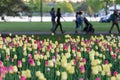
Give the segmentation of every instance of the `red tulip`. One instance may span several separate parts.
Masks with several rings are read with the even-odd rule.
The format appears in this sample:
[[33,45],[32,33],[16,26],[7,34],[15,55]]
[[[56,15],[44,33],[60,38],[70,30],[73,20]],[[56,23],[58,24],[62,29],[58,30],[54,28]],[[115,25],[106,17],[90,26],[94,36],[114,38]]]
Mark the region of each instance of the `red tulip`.
[[116,72],[115,70],[113,74],[115,75],[113,76],[115,76],[119,75],[118,74],[117,70]]
[[25,76],[21,76],[20,79],[21,80],[26,80],[26,77]]
[[35,63],[33,59],[29,59],[28,61],[31,66],[35,66]]

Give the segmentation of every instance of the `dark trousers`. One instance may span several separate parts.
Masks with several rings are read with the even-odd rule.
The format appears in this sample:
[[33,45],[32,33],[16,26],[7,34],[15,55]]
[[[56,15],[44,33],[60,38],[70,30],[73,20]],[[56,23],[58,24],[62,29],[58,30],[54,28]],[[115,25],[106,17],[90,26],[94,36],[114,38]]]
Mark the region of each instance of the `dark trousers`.
[[58,27],[59,25],[60,27],[60,29],[63,34],[62,25],[60,21],[57,21],[57,23],[55,29],[52,31],[55,32]]
[[56,24],[55,20],[52,20],[52,26],[51,31],[53,31],[56,25]]
[[109,31],[110,33],[113,28],[115,24],[119,33],[120,33],[120,31],[118,23],[115,23],[113,22],[111,27]]

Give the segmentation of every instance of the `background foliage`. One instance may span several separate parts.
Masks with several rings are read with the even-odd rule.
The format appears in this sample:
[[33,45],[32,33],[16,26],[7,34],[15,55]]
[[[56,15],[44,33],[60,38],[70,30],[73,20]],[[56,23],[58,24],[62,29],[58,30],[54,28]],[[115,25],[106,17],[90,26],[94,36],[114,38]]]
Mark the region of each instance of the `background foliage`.
[[[43,7],[42,5],[43,11],[44,13],[48,13],[50,11],[51,7],[55,7],[56,10],[59,6],[61,8],[63,13],[66,12],[71,12],[71,13],[76,11],[79,10],[83,10],[90,14],[93,14],[97,12],[101,9],[102,9],[106,10],[107,8],[107,6],[111,6],[113,5],[113,1],[111,0],[86,0],[86,3],[85,1],[81,2],[74,3],[70,2],[54,2],[56,1],[47,2],[44,0],[42,0]],[[17,12],[22,12],[20,11],[26,12],[30,12],[28,11],[35,12],[40,12],[41,0],[30,0],[29,2],[25,3],[21,0],[1,0],[0,3],[0,15],[4,14],[2,13],[7,13],[7,15],[16,15]],[[116,0],[116,4],[120,4],[120,0]]]

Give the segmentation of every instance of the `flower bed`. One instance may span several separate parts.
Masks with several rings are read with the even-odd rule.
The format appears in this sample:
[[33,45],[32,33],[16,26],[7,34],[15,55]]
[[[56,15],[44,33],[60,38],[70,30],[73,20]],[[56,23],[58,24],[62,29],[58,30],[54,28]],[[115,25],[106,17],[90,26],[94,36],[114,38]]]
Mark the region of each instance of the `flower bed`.
[[[16,35],[15,37],[10,37],[12,36],[6,37],[0,37],[0,80],[120,80],[120,40],[118,36],[112,36],[114,35],[106,36],[101,35],[99,36],[92,36],[88,39],[80,36],[72,37],[69,35],[65,35],[65,41],[63,42],[53,41],[48,38],[41,40],[38,37],[36,40],[35,36],[28,36],[24,35],[20,36]],[[60,41],[60,35],[58,38],[59,38]]]

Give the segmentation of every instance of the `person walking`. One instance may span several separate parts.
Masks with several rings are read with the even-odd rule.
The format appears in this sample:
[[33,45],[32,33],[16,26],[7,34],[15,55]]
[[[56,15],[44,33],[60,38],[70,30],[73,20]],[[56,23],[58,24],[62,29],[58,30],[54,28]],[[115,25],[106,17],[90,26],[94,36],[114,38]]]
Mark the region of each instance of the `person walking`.
[[113,28],[115,24],[119,33],[120,33],[120,31],[118,21],[119,15],[117,10],[114,10],[114,12],[110,17],[110,18],[112,21],[112,25],[109,31],[110,34],[111,32],[111,31]]
[[58,7],[56,15],[57,19],[57,21],[55,29],[53,31],[54,34],[55,32],[58,27],[59,25],[60,27],[60,31],[61,29],[62,35],[64,33],[62,29],[62,25],[60,19],[62,17],[61,14],[61,9],[59,8]]
[[80,28],[81,25],[81,32],[83,32],[83,21],[82,12],[80,11],[77,16],[77,21],[76,19],[77,23],[75,24],[77,24],[75,29],[75,33],[78,34],[78,30],[77,32],[78,28]]
[[51,31],[53,31],[54,27],[55,29],[56,24],[55,19],[56,17],[54,7],[53,9],[52,7],[50,12],[52,25]]
[[78,25],[78,23],[77,19],[79,12],[76,12],[75,17],[76,18],[75,23],[75,33],[78,33],[77,29]]

